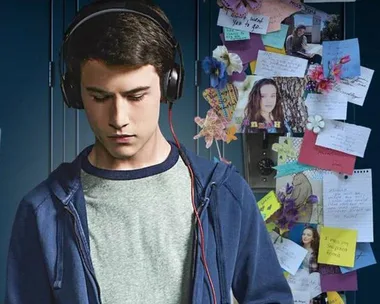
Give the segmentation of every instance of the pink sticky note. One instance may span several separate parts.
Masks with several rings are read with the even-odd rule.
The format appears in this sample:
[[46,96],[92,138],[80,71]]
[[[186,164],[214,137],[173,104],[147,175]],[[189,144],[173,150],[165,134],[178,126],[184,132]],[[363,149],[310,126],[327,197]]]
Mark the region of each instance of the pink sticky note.
[[266,0],[262,1],[262,5],[259,9],[255,11],[256,14],[268,16],[269,18],[269,25],[267,30],[268,34],[270,32],[279,31],[281,28],[281,23],[284,19],[297,12],[301,9],[296,7],[296,6],[286,2],[287,1],[275,0]]
[[305,130],[303,141],[300,150],[298,161],[300,163],[309,165],[323,169],[347,174],[352,176],[355,165],[356,160],[356,156],[348,154],[342,152],[327,148],[315,145],[317,135],[311,131]]
[[259,49],[260,50],[265,50],[265,47],[261,38],[261,35],[252,33],[250,35],[250,40],[229,41],[225,41],[223,32],[220,36],[223,43],[226,47],[229,53],[235,53],[239,55],[241,59],[243,64],[246,64],[257,59]]

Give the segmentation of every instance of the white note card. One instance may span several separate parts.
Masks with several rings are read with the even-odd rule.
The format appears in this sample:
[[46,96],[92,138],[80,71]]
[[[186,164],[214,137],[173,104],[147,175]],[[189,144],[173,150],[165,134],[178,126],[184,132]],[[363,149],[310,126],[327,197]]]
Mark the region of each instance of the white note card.
[[373,207],[372,184],[372,174],[371,169],[364,169],[362,170],[354,170],[353,175],[346,178],[341,174],[327,171],[323,174],[323,195],[324,203],[323,214],[325,226],[348,229],[353,229],[358,231],[357,242],[374,242],[373,221]]
[[310,304],[310,294],[309,292],[301,291],[296,291],[292,292],[294,303],[295,304]]
[[367,145],[371,130],[369,128],[352,124],[331,120],[325,120],[325,126],[322,130],[317,136],[316,145],[324,147],[343,152],[348,154],[355,155],[359,157],[364,157],[365,150]]
[[299,77],[304,78],[308,62],[306,59],[296,57],[287,55],[280,54],[259,50],[256,64],[255,73],[257,75],[268,77]]
[[[309,269],[303,268],[299,268],[295,275],[290,275],[287,277],[287,281],[291,289],[294,299],[297,292],[306,292],[309,296],[309,300],[316,297],[322,293],[321,286],[321,280],[319,272],[315,272],[309,273]],[[306,303],[309,304],[309,302]],[[304,302],[299,302],[302,303]]]
[[266,34],[268,29],[269,23],[269,17],[267,16],[248,13],[244,17],[234,15],[232,11],[228,10],[220,9],[217,21],[217,25],[223,27],[231,28],[258,34]]
[[349,78],[342,78],[340,82],[338,82],[333,86],[332,90],[346,95],[349,102],[361,106],[363,106],[369,88],[374,72],[375,71],[362,66],[360,67],[361,75],[357,77]]
[[326,119],[336,119],[345,120],[347,116],[347,107],[348,105],[347,96],[336,92],[331,92],[327,94],[319,94],[309,93],[305,101],[307,108],[308,115],[319,115]]
[[296,273],[307,253],[306,249],[294,242],[288,239],[282,237],[278,234],[273,231],[270,233],[272,240],[273,244],[280,264],[283,269],[293,275]]

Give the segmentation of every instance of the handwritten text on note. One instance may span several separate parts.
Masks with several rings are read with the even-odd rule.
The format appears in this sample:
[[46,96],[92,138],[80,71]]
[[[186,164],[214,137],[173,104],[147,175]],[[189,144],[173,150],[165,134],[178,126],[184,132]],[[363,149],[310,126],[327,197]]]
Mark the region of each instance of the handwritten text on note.
[[256,15],[249,13],[243,17],[234,15],[232,11],[228,10],[220,9],[219,12],[217,23],[218,26],[226,27],[259,34],[266,34],[268,29],[269,19],[267,16],[261,15]]
[[333,86],[332,90],[346,95],[348,99],[348,101],[359,106],[363,106],[374,72],[374,70],[369,69],[362,66],[360,70],[361,71],[361,75],[357,77],[349,78],[344,78],[339,82],[338,82]]
[[337,228],[322,226],[320,236],[320,244],[318,258],[318,263],[350,267],[353,267],[354,263],[355,254],[357,238],[357,231],[355,230]]
[[372,183],[371,168],[364,170],[355,170],[353,175],[345,179],[341,174],[335,173],[325,173],[323,176],[323,188],[324,206],[323,210],[324,222],[326,226],[350,229],[354,229],[358,231],[358,242],[373,242],[373,210]]
[[317,94],[309,93],[305,101],[305,105],[307,106],[308,115],[321,115],[325,119],[338,119],[345,120],[347,115],[347,106],[348,104],[346,95],[341,94],[332,92],[328,94]]
[[235,29],[224,27],[223,29],[224,37],[226,41],[232,41],[249,40],[250,38],[250,33],[247,31],[243,31]]
[[304,59],[291,56],[268,52],[259,50],[258,55],[255,72],[256,75],[264,76],[269,77],[304,77],[308,62],[308,61]]
[[316,145],[332,149],[343,152],[348,154],[355,155],[360,157],[364,157],[365,150],[367,145],[371,130],[371,129],[353,124],[350,124],[338,121],[329,120],[325,120],[325,127],[322,132],[317,135]]

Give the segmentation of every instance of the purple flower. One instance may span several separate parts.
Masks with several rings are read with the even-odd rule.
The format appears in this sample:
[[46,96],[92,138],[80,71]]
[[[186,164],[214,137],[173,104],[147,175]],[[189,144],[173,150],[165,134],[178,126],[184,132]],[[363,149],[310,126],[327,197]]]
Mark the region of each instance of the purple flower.
[[205,73],[210,75],[210,81],[211,85],[213,88],[224,89],[227,84],[228,79],[228,75],[226,69],[226,65],[222,62],[212,57],[206,57],[202,62],[202,67]]
[[315,195],[310,195],[307,200],[307,203],[314,204],[318,203],[319,201],[318,197]]

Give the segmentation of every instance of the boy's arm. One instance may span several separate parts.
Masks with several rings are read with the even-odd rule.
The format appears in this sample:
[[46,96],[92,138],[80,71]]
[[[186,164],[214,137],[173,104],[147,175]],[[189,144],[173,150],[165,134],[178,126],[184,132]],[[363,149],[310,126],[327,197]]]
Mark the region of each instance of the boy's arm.
[[42,253],[37,226],[35,213],[31,205],[22,200],[18,207],[13,225],[9,248],[7,264],[6,290],[5,299],[5,304],[46,304],[53,303],[52,294]]
[[291,291],[280,266],[270,237],[258,208],[253,194],[247,183],[243,180],[242,207],[242,212],[241,231],[237,258],[232,286],[234,295],[239,304],[293,304],[293,299]]

